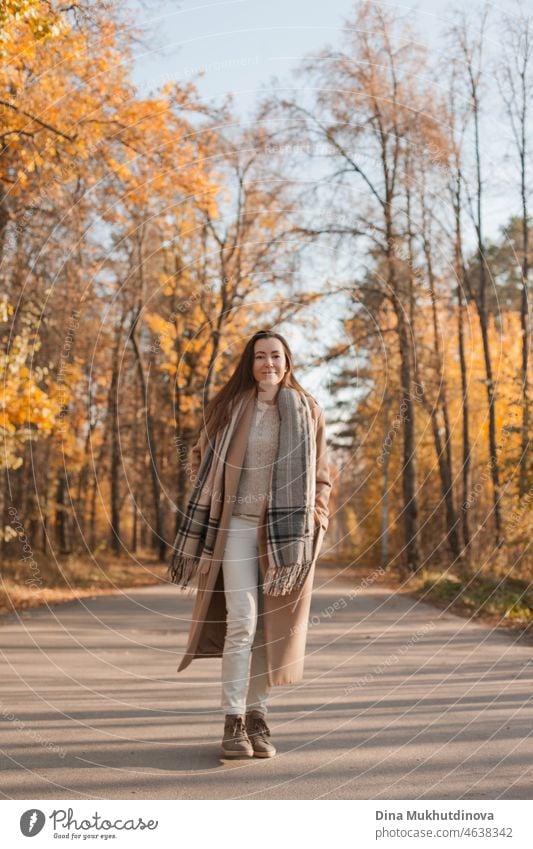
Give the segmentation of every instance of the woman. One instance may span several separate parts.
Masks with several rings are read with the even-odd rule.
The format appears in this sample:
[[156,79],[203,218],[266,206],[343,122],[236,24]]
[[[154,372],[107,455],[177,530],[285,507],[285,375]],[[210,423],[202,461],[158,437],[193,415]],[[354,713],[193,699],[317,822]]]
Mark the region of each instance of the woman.
[[315,564],[328,523],[328,504],[331,487],[327,457],[324,411],[295,379],[290,348],[281,334],[261,330],[248,341],[232,376],[206,407],[204,426],[192,453],[193,491],[176,539],[169,569],[172,582],[184,588],[197,578],[197,591],[186,651],[178,672],[200,657],[222,657],[222,710],[225,716],[222,752],[224,757],[272,757],[275,753],[266,719],[269,688],[302,679],[304,656]]

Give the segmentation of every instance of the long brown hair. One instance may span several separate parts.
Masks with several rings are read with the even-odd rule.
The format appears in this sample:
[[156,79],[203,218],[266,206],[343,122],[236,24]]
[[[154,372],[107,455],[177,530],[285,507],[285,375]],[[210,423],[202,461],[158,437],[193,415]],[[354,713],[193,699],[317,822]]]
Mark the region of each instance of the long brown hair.
[[306,395],[310,395],[298,382],[293,371],[293,359],[291,351],[287,342],[281,334],[270,330],[262,330],[255,333],[246,344],[235,369],[228,381],[210,401],[206,407],[204,417],[204,424],[211,439],[229,420],[233,408],[243,393],[257,386],[253,374],[254,352],[255,343],[260,339],[276,338],[280,341],[285,353],[287,369],[278,387],[291,387]]

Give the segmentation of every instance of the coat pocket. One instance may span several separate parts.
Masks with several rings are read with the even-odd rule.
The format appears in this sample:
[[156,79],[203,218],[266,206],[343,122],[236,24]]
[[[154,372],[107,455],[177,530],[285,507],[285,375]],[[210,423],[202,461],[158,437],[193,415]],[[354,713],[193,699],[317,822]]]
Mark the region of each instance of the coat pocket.
[[326,532],[323,526],[320,523],[314,531],[312,562],[315,563],[320,553],[322,547],[324,536]]
[[[325,531],[325,529],[319,524],[314,530],[311,566],[309,572],[311,573],[314,569],[315,564],[321,549]],[[301,597],[305,583],[300,589],[291,609],[291,614],[294,614],[296,608]]]

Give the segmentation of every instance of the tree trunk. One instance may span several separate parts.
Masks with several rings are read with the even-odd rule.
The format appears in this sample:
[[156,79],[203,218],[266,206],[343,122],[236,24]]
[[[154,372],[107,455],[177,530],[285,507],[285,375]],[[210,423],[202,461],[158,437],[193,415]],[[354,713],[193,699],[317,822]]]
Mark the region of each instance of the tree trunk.
[[[521,190],[522,212],[522,269],[520,316],[522,340],[521,353],[522,420],[521,425],[521,451],[519,463],[519,493],[520,499],[525,495],[528,487],[529,453],[529,354],[531,335],[530,331],[528,302],[529,298],[529,221],[527,200],[525,150],[525,139],[524,137],[521,159]],[[523,123],[521,132],[525,133],[525,127]]]
[[163,531],[163,520],[161,504],[159,476],[156,457],[156,443],[153,418],[150,409],[148,395],[148,390],[143,361],[136,338],[136,329],[141,309],[140,305],[136,311],[130,332],[130,337],[135,356],[140,387],[143,403],[142,409],[146,412],[145,416],[150,463],[150,469],[155,520],[154,539],[155,547],[158,551],[159,560],[163,562],[165,558],[166,544]]
[[481,331],[485,366],[489,421],[489,460],[492,483],[496,546],[500,546],[502,542],[502,527],[500,507],[500,489],[498,451],[496,436],[496,407],[494,385],[488,329],[488,317],[486,303],[486,277],[485,250],[482,221],[482,200],[483,186],[481,172],[481,156],[479,114],[480,110],[478,84],[472,73],[473,68],[469,67],[474,122],[476,173],[476,207],[475,226],[477,238],[477,251],[479,267],[479,284],[476,290],[476,295],[475,299]]
[[[381,541],[381,566],[384,570],[388,566],[389,556],[388,550],[389,536],[389,465],[390,453],[388,450],[384,453],[383,464],[382,501]],[[387,412],[390,405],[390,397],[386,396],[384,400],[384,407]]]
[[[423,219],[423,239],[432,309],[433,347],[438,384],[438,396],[436,405],[426,405],[430,414],[433,434],[439,469],[442,496],[445,503],[446,515],[447,536],[454,562],[459,563],[461,556],[461,549],[458,531],[458,518],[456,513],[453,495],[453,475],[451,441],[447,404],[446,381],[443,356],[440,348],[435,283],[429,236],[426,230],[426,217],[424,208]],[[438,416],[438,405],[441,408],[444,426],[445,438],[445,444],[442,446]]]
[[120,332],[121,325],[116,330],[115,344],[113,348],[111,381],[108,399],[108,407],[111,430],[110,462],[109,473],[111,518],[110,537],[110,544],[113,554],[119,556],[122,547],[121,534],[120,487],[119,483],[120,465],[120,445],[118,425],[118,402],[117,395],[118,391]]
[[65,502],[65,479],[63,475],[64,470],[60,470],[56,488],[55,501],[56,505],[55,514],[55,524],[56,538],[58,545],[60,554],[66,554],[70,553],[68,537],[67,514],[67,510]]
[[464,337],[464,306],[462,294],[462,285],[460,281],[457,290],[457,300],[458,304],[457,327],[461,380],[462,410],[462,500],[461,520],[463,540],[466,561],[469,562],[470,554],[471,537],[469,523],[469,512],[470,471],[471,451],[469,433],[469,404],[467,370]]
[[412,376],[410,343],[405,321],[404,305],[400,296],[395,269],[395,242],[390,211],[391,205],[388,201],[385,205],[386,237],[386,254],[389,289],[392,295],[392,300],[397,322],[396,327],[399,345],[400,363],[400,384],[405,413],[403,417],[403,452],[402,483],[404,506],[404,522],[406,565],[408,571],[414,574],[420,567],[420,557],[418,531],[418,509],[416,495],[415,436],[415,414],[411,388]]

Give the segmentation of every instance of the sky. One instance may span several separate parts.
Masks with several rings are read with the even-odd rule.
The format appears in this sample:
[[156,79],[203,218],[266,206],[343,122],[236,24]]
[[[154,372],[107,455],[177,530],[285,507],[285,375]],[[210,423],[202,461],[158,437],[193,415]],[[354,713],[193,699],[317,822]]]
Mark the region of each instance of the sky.
[[[137,51],[134,78],[142,94],[147,94],[166,81],[188,78],[202,70],[205,74],[198,84],[203,96],[218,99],[230,92],[234,92],[236,108],[243,114],[254,103],[260,90],[275,75],[285,79],[305,54],[337,40],[344,21],[353,10],[353,0],[232,0],[187,0],[181,3],[163,0],[131,0],[128,5],[136,10],[136,20],[148,29],[149,41]],[[450,3],[442,0],[420,0],[415,4],[381,4],[396,9],[401,14],[416,8],[418,25],[425,41],[436,47],[437,34],[450,15]]]
[[[243,121],[252,117],[254,106],[276,77],[278,87],[295,84],[291,74],[305,55],[326,45],[338,43],[345,20],[352,15],[354,0],[185,0],[181,2],[166,0],[127,0],[145,34],[141,43],[136,46],[132,76],[141,96],[153,95],[165,82],[194,80],[203,98],[220,103],[231,92],[234,112]],[[517,182],[506,154],[510,146],[508,130],[494,106],[495,82],[489,78],[486,121],[490,122],[490,132],[483,135],[488,142],[486,165],[490,178],[487,194],[486,235],[497,238],[499,228],[516,205],[517,196],[508,187]],[[475,16],[477,4],[472,2],[455,4],[441,0],[419,0],[415,3],[384,3],[380,4],[407,16],[414,9],[416,28],[423,43],[429,46],[435,58],[446,49],[441,33],[450,22],[454,9],[464,9]],[[487,34],[488,51],[498,51],[498,25],[493,24]],[[328,382],[327,375],[320,373],[312,381],[323,388]],[[334,314],[325,319],[330,327],[335,327]],[[497,20],[498,6],[491,4]]]
[[[276,78],[278,87],[301,85],[291,74],[305,55],[326,45],[338,43],[343,25],[347,18],[353,18],[354,0],[182,0],[126,0],[145,34],[141,43],[136,46],[132,75],[142,97],[155,93],[165,82],[194,80],[202,96],[219,104],[228,94],[232,93],[234,114],[243,122],[252,118],[254,106]],[[516,179],[510,131],[493,76],[485,74],[484,110],[489,132],[483,132],[486,174],[490,174],[486,189],[487,212],[484,230],[489,237],[496,238],[501,224],[508,218],[515,201],[508,188]],[[446,58],[446,44],[441,36],[456,10],[464,10],[474,22],[481,7],[479,2],[450,3],[445,0],[419,0],[415,3],[392,3],[379,1],[381,5],[397,12],[399,16],[413,14],[413,21],[423,43],[430,47],[433,59]],[[491,11],[486,37],[486,55],[500,56],[499,5],[489,3]],[[528,6],[533,0],[525,0]]]

